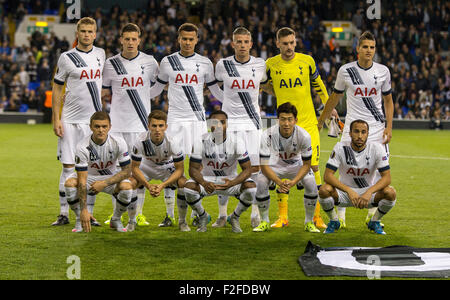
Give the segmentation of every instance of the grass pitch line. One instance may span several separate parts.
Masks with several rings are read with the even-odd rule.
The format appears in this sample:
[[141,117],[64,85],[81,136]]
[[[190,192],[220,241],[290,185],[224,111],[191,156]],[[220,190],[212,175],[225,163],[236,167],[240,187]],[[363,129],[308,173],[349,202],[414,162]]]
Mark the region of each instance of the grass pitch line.
[[[450,161],[450,158],[446,157],[440,157],[422,156],[413,156],[401,155],[397,155],[391,154],[390,157],[399,158],[413,159],[438,160]],[[327,153],[331,153],[331,150],[321,150],[321,152]]]

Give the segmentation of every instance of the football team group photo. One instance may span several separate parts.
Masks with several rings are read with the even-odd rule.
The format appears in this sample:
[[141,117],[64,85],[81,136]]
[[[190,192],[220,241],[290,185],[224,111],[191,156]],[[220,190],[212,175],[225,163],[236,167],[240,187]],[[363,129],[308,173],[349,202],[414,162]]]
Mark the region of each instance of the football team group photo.
[[[56,245],[44,262],[50,265],[48,275],[37,275],[39,261],[21,275],[14,273],[14,261],[0,278],[79,278],[178,279],[302,279],[306,276],[368,276],[374,263],[379,277],[447,277],[450,273],[447,218],[449,165],[450,75],[449,4],[410,0],[410,4],[380,1],[345,2],[341,8],[333,1],[192,1],[146,1],[144,10],[131,8],[139,4],[111,0],[112,7],[79,6],[81,1],[27,1],[5,2],[1,56],[1,88],[12,86],[15,78],[31,80],[27,61],[38,60],[34,90],[28,84],[5,93],[5,102],[0,102],[1,115],[25,117],[35,112],[44,118],[44,124],[0,124],[5,147],[5,162],[25,154],[29,170],[7,166],[11,178],[27,176],[14,190],[26,189],[18,199],[12,191],[5,195],[24,217],[19,226],[27,229],[25,236],[36,234],[36,240],[28,247],[28,238],[21,239],[17,257],[40,256],[48,240]],[[53,11],[65,19],[73,35],[61,38],[32,22]],[[28,34],[29,47],[17,48],[8,33],[14,25],[16,45],[21,21],[39,33]],[[336,255],[329,262],[324,255],[337,250],[368,251],[362,260]],[[402,255],[415,256],[422,262],[409,267],[401,263]],[[82,265],[74,269],[62,256],[77,258]],[[28,215],[37,229],[34,234],[25,221]],[[126,274],[116,275],[128,257]],[[7,227],[7,234],[15,238],[17,227]],[[411,246],[421,248],[412,254],[401,252]],[[35,105],[26,95],[42,95]],[[364,274],[346,273],[346,269],[364,270]],[[404,245],[403,250],[389,250],[392,245]],[[96,268],[96,259],[110,261]],[[23,55],[25,73],[19,72]],[[62,262],[50,262],[52,256]],[[9,220],[20,218],[14,213]]]

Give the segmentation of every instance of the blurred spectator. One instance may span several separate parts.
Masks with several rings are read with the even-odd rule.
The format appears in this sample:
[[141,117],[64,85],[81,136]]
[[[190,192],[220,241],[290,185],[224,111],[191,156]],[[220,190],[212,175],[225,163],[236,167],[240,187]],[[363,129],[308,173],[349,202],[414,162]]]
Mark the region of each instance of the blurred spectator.
[[22,98],[22,104],[26,104],[27,105],[29,109],[38,110],[36,111],[41,111],[41,105],[40,100],[36,94],[35,90],[26,89],[24,94]]
[[18,93],[12,93],[11,96],[7,102],[7,103],[4,109],[5,112],[19,112],[21,103],[20,98],[17,94]]
[[[377,39],[377,50],[375,60],[390,67],[396,118],[432,118],[436,101],[439,102],[442,118],[447,118],[450,94],[450,56],[449,43],[450,5],[445,1],[423,0],[425,1],[409,0],[404,3],[397,1],[382,2],[383,19],[366,19],[365,12],[368,5],[363,1],[352,1],[348,0],[286,1],[265,0],[261,1],[199,1],[195,7],[184,1],[163,1],[149,0],[146,9],[131,11],[117,4],[108,9],[88,7],[83,13],[94,17],[98,24],[96,46],[104,48],[108,57],[117,54],[120,49],[118,38],[120,28],[127,22],[137,23],[143,30],[140,50],[154,56],[157,61],[177,50],[177,28],[182,23],[197,18],[200,39],[196,49],[198,53],[208,56],[214,64],[221,58],[232,55],[230,44],[233,30],[238,25],[246,26],[252,33],[253,41],[252,55],[266,59],[279,53],[276,47],[274,34],[281,26],[290,26],[298,33],[297,51],[310,54],[314,57],[320,73],[330,94],[334,85],[337,71],[341,65],[356,59],[355,47],[359,36],[353,36],[351,47],[345,48],[334,38],[330,41],[323,39],[324,28],[320,22],[324,20],[341,20],[350,21],[361,31],[368,30],[373,32]],[[9,39],[13,29],[10,22],[19,23],[25,13],[41,13],[46,9],[59,10],[60,1],[19,1],[11,11],[10,1],[0,1],[0,99],[5,96],[9,97],[13,89],[9,87],[18,72],[21,86],[27,87],[23,66],[29,77],[29,82],[45,81],[43,86],[48,89],[58,53],[68,50],[73,42],[65,37],[61,40],[53,34],[32,33],[29,46],[15,47]],[[260,106],[267,115],[274,114],[276,106],[276,98],[262,92],[260,96]],[[158,99],[152,99],[152,105],[167,111],[167,93],[163,92]],[[213,99],[205,99],[206,111],[214,110]],[[41,100],[43,93],[41,86],[36,92],[36,97]]]
[[26,70],[26,66],[25,65],[21,65],[20,68],[20,72],[17,74],[19,78],[20,84],[21,82],[22,87],[27,87],[30,81],[30,76]]
[[431,119],[430,125],[430,129],[433,129],[438,130],[443,129],[443,124],[441,123],[442,119],[440,112],[437,110],[435,110],[433,115]]

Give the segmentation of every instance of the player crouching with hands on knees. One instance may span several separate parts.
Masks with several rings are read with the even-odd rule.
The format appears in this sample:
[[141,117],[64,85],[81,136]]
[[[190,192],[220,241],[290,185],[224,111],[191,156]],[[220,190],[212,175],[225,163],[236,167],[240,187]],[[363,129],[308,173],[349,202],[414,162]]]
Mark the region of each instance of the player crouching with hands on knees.
[[[186,183],[184,189],[186,200],[191,207],[199,215],[199,223],[198,232],[206,232],[208,224],[210,220],[210,215],[206,212],[201,203],[203,197],[217,194],[237,197],[239,201],[233,213],[227,217],[228,221],[231,225],[233,232],[238,233],[242,232],[239,221],[240,215],[248,209],[255,200],[256,188],[255,182],[250,178],[251,174],[251,165],[249,155],[246,149],[245,144],[239,136],[231,134],[227,136],[227,123],[228,117],[226,113],[220,110],[212,112],[209,119],[211,124],[211,132],[206,134],[202,138],[202,149],[201,153],[192,153],[189,166],[189,174],[191,178]],[[243,172],[237,174],[237,165],[238,161]]]
[[[121,138],[108,135],[111,128],[111,123],[109,115],[105,112],[95,112],[90,119],[90,127],[92,134],[84,138],[77,146],[75,160],[76,163],[75,168],[76,172],[67,179],[65,183],[65,190],[68,204],[74,212],[76,216],[76,225],[72,232],[91,232],[91,220],[95,220],[92,215],[87,206],[87,200],[88,194],[94,196],[100,192],[104,192],[114,196],[117,201],[113,216],[110,223],[110,227],[115,229],[120,232],[126,231],[120,220],[122,215],[131,201],[132,195],[132,186],[128,179],[131,175],[131,162],[125,141]],[[121,171],[116,171],[117,163],[121,166]]]
[[[167,122],[167,114],[159,110],[153,110],[148,117],[149,131],[141,134],[133,147],[131,156],[132,160],[132,178],[133,194],[139,186],[144,186],[149,190],[151,197],[158,197],[163,189],[178,186],[178,191],[177,200],[179,216],[179,227],[181,231],[191,231],[186,222],[187,205],[184,197],[183,186],[186,180],[184,177],[184,154],[179,143],[181,139],[174,137],[168,137],[165,133],[168,127]],[[131,205],[128,211],[130,219],[127,228],[128,232],[134,230],[136,225],[136,205]],[[166,203],[166,207],[167,213],[166,218],[168,227],[175,223],[173,213],[175,203]],[[162,182],[158,184],[150,184],[151,179],[161,180]]]
[[[361,209],[366,208],[379,207],[368,223],[368,228],[378,234],[385,234],[380,222],[381,218],[392,209],[396,201],[396,193],[394,188],[390,186],[391,181],[390,168],[386,152],[380,144],[371,142],[367,143],[367,139],[369,134],[369,126],[367,122],[362,120],[354,120],[350,126],[350,132],[351,142],[340,142],[336,144],[327,163],[324,178],[325,184],[320,187],[319,194],[319,200],[322,207],[329,217],[330,221],[324,233],[332,233],[339,229],[340,225],[337,214],[334,209],[335,204],[341,207],[346,207],[353,206]],[[382,177],[375,183],[375,177],[377,169]],[[339,180],[334,174],[339,169]]]

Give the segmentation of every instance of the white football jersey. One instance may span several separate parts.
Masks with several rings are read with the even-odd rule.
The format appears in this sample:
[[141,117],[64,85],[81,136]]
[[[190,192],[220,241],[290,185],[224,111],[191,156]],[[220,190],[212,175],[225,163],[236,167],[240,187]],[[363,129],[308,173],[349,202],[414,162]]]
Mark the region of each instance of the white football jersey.
[[260,109],[258,101],[260,84],[267,82],[266,65],[264,59],[251,56],[248,62],[242,63],[238,62],[233,55],[219,60],[216,66],[215,76],[217,80],[223,83],[224,96],[222,110],[228,114],[229,119],[236,119],[240,122],[245,120],[249,123],[254,125],[254,129],[262,129],[261,122]]
[[93,113],[102,109],[101,97],[102,77],[102,73],[105,61],[105,50],[94,46],[90,51],[86,52],[74,48],[61,54],[58,60],[56,73],[54,77],[54,83],[62,85],[66,82],[65,95],[62,111],[61,120],[68,123],[80,123],[89,124],[90,117]]
[[92,139],[92,135],[89,135],[80,142],[77,147],[75,159],[75,167],[76,171],[88,171],[88,175],[112,175],[116,173],[116,167],[118,163],[122,168],[131,162],[128,151],[128,147],[122,138],[108,135],[107,140],[101,145],[97,145]]
[[210,132],[202,136],[202,154],[191,154],[190,160],[194,162],[201,163],[203,168],[201,172],[203,176],[228,177],[233,177],[237,176],[237,163],[243,163],[250,160],[247,150],[245,148],[245,143],[235,135],[228,136],[222,144],[216,144],[213,140],[213,136]]
[[385,151],[380,143],[368,142],[365,149],[360,152],[354,151],[351,146],[351,142],[338,142],[335,146],[325,167],[335,171],[339,169],[339,177],[341,182],[346,185],[353,188],[364,188],[372,186],[375,182],[375,176],[378,170],[380,173],[390,169],[388,158]]
[[112,127],[110,132],[144,132],[148,130],[148,116],[151,110],[150,88],[152,83],[156,82],[156,77],[158,73],[158,62],[151,56],[139,51],[137,56],[131,59],[124,58],[121,54],[116,55],[106,60],[103,72],[103,88],[111,88],[112,94],[110,114]]
[[[334,88],[335,92],[342,93],[346,91],[347,112],[345,122],[344,135],[347,135],[349,131],[349,126],[352,121],[357,119],[361,119],[365,121],[369,124],[369,128],[385,128],[385,116],[382,110],[382,95],[387,95],[391,93],[391,78],[389,69],[384,65],[374,62],[370,68],[365,69],[360,66],[357,61],[355,61],[341,66],[338,72]],[[369,129],[369,135],[378,131]]]
[[214,75],[214,70],[212,62],[208,58],[195,53],[188,57],[182,56],[178,51],[177,53],[164,57],[160,64],[160,72],[156,80],[162,84],[169,84],[168,91],[168,99],[169,103],[168,114],[168,121],[180,120],[189,121],[206,121],[203,104],[204,100],[203,92],[205,83],[208,86],[216,83]]
[[297,125],[295,125],[294,130],[291,136],[285,139],[280,133],[278,123],[264,131],[261,140],[261,147],[260,152],[261,164],[279,167],[288,167],[296,164],[300,166],[303,165],[302,161],[306,161],[311,159],[312,155],[311,138],[309,133],[305,130]]
[[170,164],[184,160],[184,154],[180,145],[165,135],[163,141],[157,145],[152,142],[150,136],[150,132],[141,133],[138,139],[133,148],[131,156],[132,160],[137,161],[141,161],[141,164],[147,165],[150,167],[155,167]]

